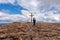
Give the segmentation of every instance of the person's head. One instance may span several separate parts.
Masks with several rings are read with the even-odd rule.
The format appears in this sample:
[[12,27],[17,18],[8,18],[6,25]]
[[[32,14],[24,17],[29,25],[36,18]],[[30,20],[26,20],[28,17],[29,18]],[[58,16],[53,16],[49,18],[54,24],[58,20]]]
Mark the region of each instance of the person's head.
[[36,19],[34,18],[33,18],[34,20]]

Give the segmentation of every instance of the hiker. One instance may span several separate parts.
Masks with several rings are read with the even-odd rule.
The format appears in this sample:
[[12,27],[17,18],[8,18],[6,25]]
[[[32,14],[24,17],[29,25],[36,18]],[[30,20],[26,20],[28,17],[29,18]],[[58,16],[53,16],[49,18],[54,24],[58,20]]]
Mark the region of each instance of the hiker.
[[33,19],[33,25],[37,24],[36,23],[36,19],[34,17]]

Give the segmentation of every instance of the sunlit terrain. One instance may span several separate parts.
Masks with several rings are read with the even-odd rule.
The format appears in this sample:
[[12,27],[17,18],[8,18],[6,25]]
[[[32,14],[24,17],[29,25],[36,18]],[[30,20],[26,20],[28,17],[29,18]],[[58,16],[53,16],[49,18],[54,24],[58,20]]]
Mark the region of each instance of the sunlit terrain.
[[26,23],[20,23],[16,22],[11,24],[10,24],[6,26],[1,26],[0,29],[0,40],[60,40],[60,24],[56,23],[36,23],[35,27],[34,25],[33,27],[32,23],[28,22]]

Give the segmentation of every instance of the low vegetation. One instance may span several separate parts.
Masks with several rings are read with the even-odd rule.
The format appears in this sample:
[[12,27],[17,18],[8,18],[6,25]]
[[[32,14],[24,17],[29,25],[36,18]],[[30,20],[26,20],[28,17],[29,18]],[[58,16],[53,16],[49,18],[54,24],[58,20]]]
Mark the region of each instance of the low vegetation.
[[36,23],[35,27],[34,25],[33,27],[32,23],[29,22],[25,23],[20,23],[17,22],[10,24],[6,26],[0,26],[0,40],[60,40],[60,24],[56,23]]

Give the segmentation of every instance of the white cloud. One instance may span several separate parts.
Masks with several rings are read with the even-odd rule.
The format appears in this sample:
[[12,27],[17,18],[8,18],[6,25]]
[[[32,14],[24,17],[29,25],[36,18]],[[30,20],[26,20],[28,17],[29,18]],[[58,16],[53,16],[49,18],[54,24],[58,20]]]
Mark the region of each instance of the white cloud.
[[60,8],[60,0],[39,0],[43,2],[41,3],[43,3],[46,10],[47,10],[51,7],[56,7],[58,11],[60,11],[59,6]]
[[13,5],[15,1],[16,0],[8,0],[8,2],[12,3]]
[[[60,5],[59,0],[56,1],[56,0],[21,0],[20,1],[18,0],[19,5],[21,5],[22,7],[27,8],[31,13],[33,13],[35,16],[34,16],[37,19],[37,21],[47,21],[47,22],[55,22],[56,21],[57,22],[57,21],[60,21],[60,15],[59,14],[54,14],[54,12],[53,11],[48,11],[51,7],[56,7],[59,10],[59,8],[58,8],[60,6],[56,7],[58,3]],[[45,10],[47,10],[47,12],[43,13],[40,12],[41,10],[39,9],[44,6]],[[56,11],[56,13],[59,13]],[[25,12],[24,14],[28,12]],[[44,15],[47,14],[47,16]],[[55,20],[55,21],[52,21],[52,20]],[[25,14],[28,15],[28,14]],[[24,11],[23,11],[24,12]],[[42,19],[42,20],[41,20]],[[48,19],[49,19],[49,20]],[[48,21],[47,21],[48,20]]]
[[12,4],[16,1],[14,0],[0,0],[0,3],[10,3]]
[[[54,12],[52,11],[48,11],[51,7],[56,7],[57,9],[58,10],[55,12],[59,13],[57,11],[60,11],[59,6],[60,8],[60,0],[17,0],[19,5],[29,10],[29,11],[24,10],[20,11],[22,12],[22,15],[17,15],[19,14],[13,15],[12,15],[4,13],[0,13],[0,16],[2,16],[2,18],[0,18],[0,20],[10,20],[15,21],[24,20],[22,21],[26,20],[24,21],[30,21],[30,15],[29,17],[30,13],[34,13],[33,14],[37,21],[38,21],[51,22],[58,22],[59,21],[60,23],[60,14],[54,14]],[[12,4],[16,1],[14,0],[2,0],[4,1],[0,0],[0,3],[12,3]],[[42,11],[39,9],[43,7],[46,11],[47,10],[47,12],[43,13],[39,12]],[[51,20],[56,20],[54,21]],[[44,10],[43,9],[43,11],[44,11]],[[46,17],[46,15],[47,15],[47,16]],[[48,20],[49,21],[47,21],[47,20]]]
[[[0,21],[8,22],[10,20],[10,22],[18,22],[18,21],[24,21],[25,22],[25,21],[31,21],[30,13],[28,11],[25,10],[22,10],[22,15],[19,15],[19,14],[14,14],[13,16],[12,14],[4,13],[3,12],[0,12]],[[48,12],[44,14],[44,13],[40,13],[40,14],[38,14],[36,13],[36,14],[33,14],[36,19],[38,23],[39,21],[43,21],[43,22],[57,22],[60,21],[60,15],[59,14],[53,14],[53,12],[50,11],[50,12]],[[47,14],[47,16],[44,15]],[[55,20],[55,21],[52,21],[52,20]],[[48,19],[49,19],[49,20]],[[48,20],[48,21],[47,20]]]
[[18,3],[25,8],[26,8],[31,11],[33,10],[33,13],[37,11],[40,11],[40,8],[44,7],[45,10],[49,10],[49,8],[53,7],[57,8],[58,11],[60,11],[59,6],[60,8],[60,0],[18,0]]
[[29,11],[33,13],[38,12],[39,12],[39,4],[42,5],[41,2],[36,1],[38,0],[19,0],[21,1],[18,0],[19,5],[20,5],[25,8],[29,10]]
[[[37,14],[39,13],[32,14],[35,16],[32,17],[35,17],[38,23],[40,21],[46,22],[53,22],[51,23],[56,22],[60,22],[60,14],[55,14],[51,11],[43,13],[41,13]],[[28,21],[32,20],[30,18],[30,13],[24,10],[22,12],[23,16],[25,16]],[[46,15],[47,13],[47,17]],[[47,20],[48,20],[49,21],[47,21]]]
[[[60,0],[17,0],[17,2],[18,4],[30,10],[30,11],[35,10],[36,12],[37,8],[39,10],[41,6],[45,6],[43,7],[47,10],[51,7],[53,6],[57,8],[58,10],[59,11],[60,11],[59,6],[60,8]],[[16,0],[0,0],[0,3],[9,3],[14,4],[14,3]]]
[[0,21],[4,21],[8,22],[5,20],[9,20],[7,21],[11,20],[11,22],[21,21],[25,21],[26,19],[26,17],[22,15],[16,14],[14,14],[14,15],[1,12],[0,13]]

